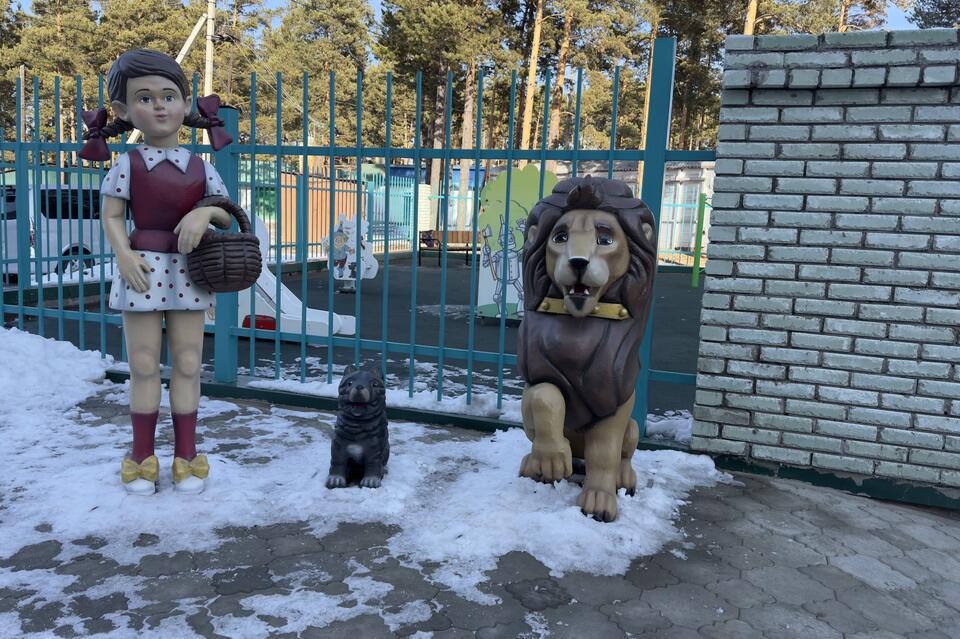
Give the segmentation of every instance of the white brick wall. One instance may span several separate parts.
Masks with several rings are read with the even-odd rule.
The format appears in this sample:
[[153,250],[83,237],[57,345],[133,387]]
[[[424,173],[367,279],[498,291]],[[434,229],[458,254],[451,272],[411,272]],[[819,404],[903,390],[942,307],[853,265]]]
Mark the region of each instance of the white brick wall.
[[749,457],[757,460],[951,487],[960,487],[960,105],[960,30],[785,36],[731,36],[727,42],[710,245],[703,309],[693,448],[706,452]]

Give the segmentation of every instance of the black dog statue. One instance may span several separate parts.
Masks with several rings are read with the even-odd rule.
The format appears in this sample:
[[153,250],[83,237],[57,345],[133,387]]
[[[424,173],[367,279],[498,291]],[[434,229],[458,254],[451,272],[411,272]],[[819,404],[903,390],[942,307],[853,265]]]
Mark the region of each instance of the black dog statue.
[[384,384],[379,368],[357,369],[348,365],[339,387],[339,409],[331,451],[331,464],[326,484],[327,488],[336,488],[358,483],[361,487],[376,488],[380,487],[389,457],[389,447]]

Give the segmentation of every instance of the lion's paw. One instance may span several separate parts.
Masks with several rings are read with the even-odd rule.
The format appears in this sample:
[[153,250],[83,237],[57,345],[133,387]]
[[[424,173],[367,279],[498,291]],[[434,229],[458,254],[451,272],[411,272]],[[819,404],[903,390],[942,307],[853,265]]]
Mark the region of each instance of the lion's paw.
[[563,444],[555,448],[545,450],[535,445],[532,452],[524,457],[521,463],[519,475],[523,477],[528,477],[538,481],[549,483],[561,480],[572,475],[572,454],[568,443],[565,439]]
[[591,516],[598,521],[605,522],[612,522],[617,518],[618,510],[616,495],[604,490],[584,488],[577,499],[577,504],[581,509],[582,513],[587,516]]
[[620,465],[617,488],[625,488],[626,494],[632,496],[636,494],[637,477],[630,460],[621,460]]

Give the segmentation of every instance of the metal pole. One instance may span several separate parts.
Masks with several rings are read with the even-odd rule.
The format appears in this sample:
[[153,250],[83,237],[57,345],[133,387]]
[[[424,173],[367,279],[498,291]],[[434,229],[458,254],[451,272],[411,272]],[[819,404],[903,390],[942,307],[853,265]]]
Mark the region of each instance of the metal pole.
[[697,218],[694,255],[693,264],[691,286],[698,289],[701,268],[700,265],[702,249],[702,238],[707,195],[702,193],[699,195],[699,201],[697,213]]
[[[213,94],[213,69],[214,47],[215,16],[216,10],[216,0],[207,0],[206,50],[205,57],[204,86],[204,96]],[[203,134],[204,145],[210,143],[208,132],[204,129]]]
[[205,57],[204,88],[204,95],[210,95],[213,91],[213,67],[216,0],[207,0],[206,50]]
[[[20,105],[25,105],[25,84],[26,80],[25,71],[25,65],[19,65],[19,75],[18,96]],[[20,127],[19,132],[21,141],[26,138],[26,117],[20,117]]]

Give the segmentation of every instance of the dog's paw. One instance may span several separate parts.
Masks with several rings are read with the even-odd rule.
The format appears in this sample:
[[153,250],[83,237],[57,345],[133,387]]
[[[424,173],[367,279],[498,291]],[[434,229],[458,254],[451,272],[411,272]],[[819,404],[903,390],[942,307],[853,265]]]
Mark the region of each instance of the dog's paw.
[[326,482],[327,489],[347,487],[347,481],[345,477],[341,475],[329,475]]
[[380,488],[382,481],[381,477],[377,476],[366,476],[361,479],[360,486],[366,488]]
[[577,499],[577,505],[581,508],[581,512],[586,516],[592,516],[595,520],[603,522],[612,522],[617,518],[618,510],[616,495],[604,490],[584,488]]

